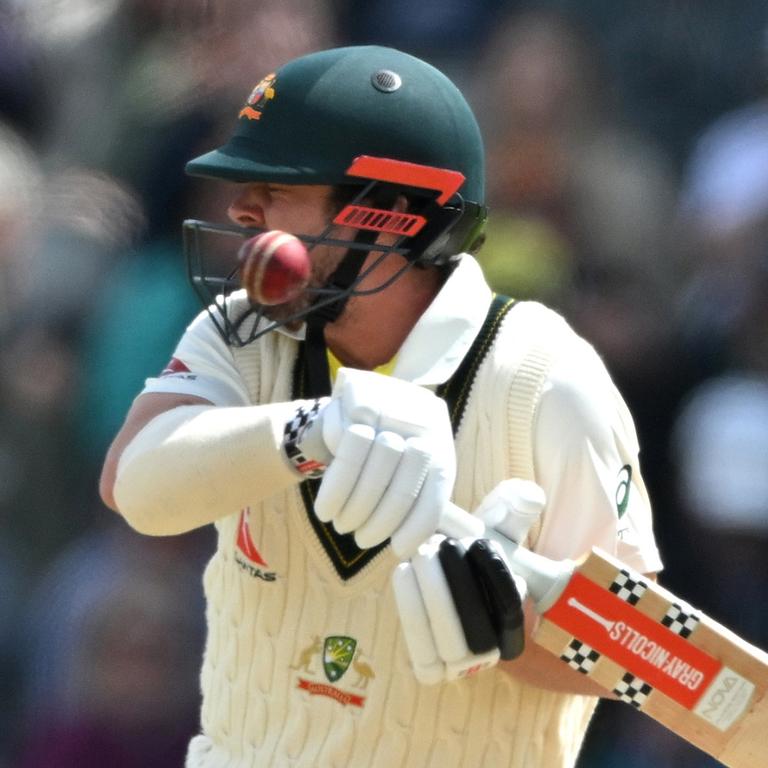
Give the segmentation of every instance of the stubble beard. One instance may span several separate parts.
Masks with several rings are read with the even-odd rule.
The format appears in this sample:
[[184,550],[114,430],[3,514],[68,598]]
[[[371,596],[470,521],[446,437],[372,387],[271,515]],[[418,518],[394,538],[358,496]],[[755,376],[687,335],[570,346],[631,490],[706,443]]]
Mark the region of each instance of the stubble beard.
[[329,254],[312,256],[312,273],[309,283],[303,292],[295,298],[287,302],[275,305],[265,306],[263,310],[264,315],[272,321],[282,323],[288,330],[297,331],[306,320],[305,316],[292,320],[287,319],[299,313],[306,313],[318,296],[318,290],[324,287],[330,277],[339,265],[345,254]]

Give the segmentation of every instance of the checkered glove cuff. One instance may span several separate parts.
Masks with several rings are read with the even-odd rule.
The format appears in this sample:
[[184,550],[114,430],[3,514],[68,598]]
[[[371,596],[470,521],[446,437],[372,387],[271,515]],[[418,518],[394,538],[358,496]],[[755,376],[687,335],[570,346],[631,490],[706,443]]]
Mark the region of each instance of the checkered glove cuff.
[[327,398],[304,401],[297,409],[294,415],[285,425],[283,447],[288,459],[296,470],[305,478],[321,478],[326,468],[324,463],[306,456],[302,447],[302,440],[307,430],[319,415],[321,408],[327,403]]

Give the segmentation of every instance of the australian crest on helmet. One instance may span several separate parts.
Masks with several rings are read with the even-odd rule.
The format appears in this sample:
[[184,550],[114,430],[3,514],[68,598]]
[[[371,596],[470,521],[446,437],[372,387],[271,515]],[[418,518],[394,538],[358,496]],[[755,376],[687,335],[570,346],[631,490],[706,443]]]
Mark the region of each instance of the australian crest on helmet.
[[259,81],[252,91],[247,100],[246,104],[240,111],[238,117],[244,117],[250,120],[259,120],[266,105],[275,95],[275,91],[274,84],[276,80],[276,73],[270,73]]

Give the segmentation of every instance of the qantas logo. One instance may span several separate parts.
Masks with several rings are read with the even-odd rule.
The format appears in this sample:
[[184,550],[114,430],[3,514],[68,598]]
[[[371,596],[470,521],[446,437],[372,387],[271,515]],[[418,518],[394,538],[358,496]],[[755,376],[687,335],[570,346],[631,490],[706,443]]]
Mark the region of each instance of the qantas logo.
[[189,373],[190,369],[180,360],[174,357],[173,357],[162,371],[160,375],[163,376],[167,376],[180,373]]
[[250,514],[250,506],[241,510],[237,528],[235,548],[235,560],[241,569],[252,577],[261,579],[265,581],[275,581],[277,577],[276,572],[268,570],[268,564],[264,559],[255,545],[251,535],[249,522]]
[[190,369],[182,361],[177,358],[173,357],[161,372],[159,377],[170,377],[179,378],[187,380],[195,380],[198,376],[190,372]]

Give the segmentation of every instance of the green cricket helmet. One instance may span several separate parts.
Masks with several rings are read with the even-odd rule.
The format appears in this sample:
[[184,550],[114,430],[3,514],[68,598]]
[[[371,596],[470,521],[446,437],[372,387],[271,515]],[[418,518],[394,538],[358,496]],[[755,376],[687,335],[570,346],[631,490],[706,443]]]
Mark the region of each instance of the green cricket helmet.
[[[310,248],[320,242],[333,243],[329,236],[335,224],[360,230],[340,273],[333,277],[337,294],[334,302],[327,287],[310,312],[334,304],[337,315],[344,303],[338,300],[354,294],[364,254],[370,250],[400,252],[409,264],[449,264],[480,241],[486,217],[484,186],[484,148],[477,121],[461,92],[444,74],[424,61],[398,50],[377,46],[353,46],[317,52],[293,60],[260,80],[239,112],[235,132],[226,144],[187,163],[186,171],[191,175],[242,182],[331,185],[351,189],[348,202],[319,237],[297,234]],[[206,276],[197,274],[201,259],[198,251],[199,233],[207,228],[236,233],[237,228],[187,220],[184,233],[192,279],[199,293]],[[406,214],[394,214],[385,201],[393,202],[397,194],[405,194],[410,205]],[[390,249],[372,245],[380,232],[397,234],[398,240]],[[206,290],[201,298],[209,305],[211,296]],[[225,282],[211,284],[220,292]],[[256,230],[246,230],[242,236],[252,236]]]

